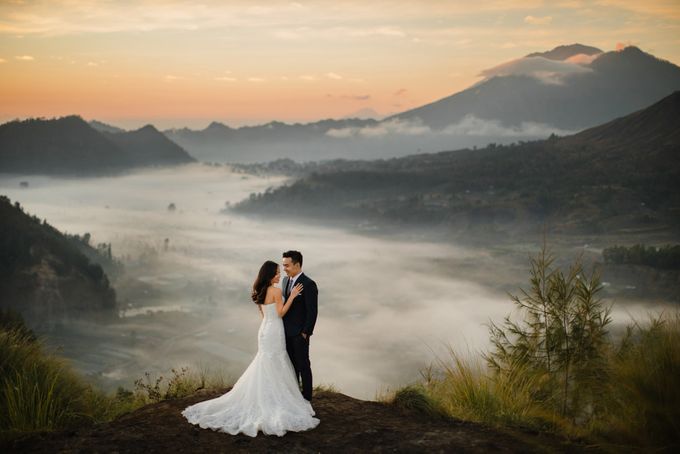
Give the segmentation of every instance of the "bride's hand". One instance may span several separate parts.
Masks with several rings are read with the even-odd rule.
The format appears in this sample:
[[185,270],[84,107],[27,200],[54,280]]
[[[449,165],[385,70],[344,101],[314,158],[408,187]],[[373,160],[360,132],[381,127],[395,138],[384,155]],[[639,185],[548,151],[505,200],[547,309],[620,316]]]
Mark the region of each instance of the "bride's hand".
[[297,283],[291,291],[291,295],[294,299],[295,298],[300,294],[302,293],[303,286],[300,282],[298,285]]

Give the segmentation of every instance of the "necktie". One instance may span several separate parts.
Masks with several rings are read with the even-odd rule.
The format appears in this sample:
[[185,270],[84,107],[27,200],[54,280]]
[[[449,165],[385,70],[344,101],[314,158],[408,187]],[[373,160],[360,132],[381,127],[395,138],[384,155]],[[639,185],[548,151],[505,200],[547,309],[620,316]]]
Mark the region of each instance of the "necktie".
[[287,285],[286,296],[289,297],[291,292],[293,279],[291,278],[289,278]]

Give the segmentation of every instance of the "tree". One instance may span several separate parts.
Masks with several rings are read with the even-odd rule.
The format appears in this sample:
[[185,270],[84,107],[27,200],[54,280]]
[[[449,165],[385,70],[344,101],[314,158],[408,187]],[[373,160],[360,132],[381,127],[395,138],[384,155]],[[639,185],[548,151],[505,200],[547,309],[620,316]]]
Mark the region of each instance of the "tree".
[[535,258],[531,258],[531,287],[528,292],[520,288],[523,297],[509,295],[524,317],[520,322],[511,321],[509,314],[500,327],[491,321],[489,328],[493,349],[484,357],[496,374],[515,374],[517,366],[542,377],[543,386],[535,392],[550,402],[563,417],[577,418],[589,418],[598,409],[595,405],[597,393],[606,373],[604,358],[606,346],[607,326],[611,321],[610,315],[611,307],[604,307],[597,295],[602,289],[599,270],[593,269],[589,276],[585,277],[580,255],[566,273],[552,267],[555,259],[548,250],[544,240],[542,250]]

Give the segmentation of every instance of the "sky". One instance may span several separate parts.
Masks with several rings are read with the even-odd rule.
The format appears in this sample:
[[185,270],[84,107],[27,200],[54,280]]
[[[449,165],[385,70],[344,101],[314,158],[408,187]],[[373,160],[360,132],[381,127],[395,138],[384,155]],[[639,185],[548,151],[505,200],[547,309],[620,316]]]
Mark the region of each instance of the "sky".
[[202,129],[214,120],[235,126],[273,121],[307,122],[330,118],[340,118],[369,109],[382,116],[411,109],[456,93],[483,79],[488,69],[527,54],[577,42],[609,51],[630,44],[663,59],[680,64],[680,0],[652,0],[476,1],[271,1],[259,3],[252,1],[93,1],[71,0],[38,1],[0,0],[0,122],[33,117],[56,117],[75,114],[131,129],[151,123],[160,128],[183,127]]

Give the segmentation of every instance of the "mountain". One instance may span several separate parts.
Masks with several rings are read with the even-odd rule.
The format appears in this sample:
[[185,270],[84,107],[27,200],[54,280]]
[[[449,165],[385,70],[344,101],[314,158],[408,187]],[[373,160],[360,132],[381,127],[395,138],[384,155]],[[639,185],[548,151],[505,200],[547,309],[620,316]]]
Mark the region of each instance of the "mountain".
[[[118,316],[115,292],[100,265],[91,262],[80,250],[85,244],[74,245],[72,241],[45,221],[25,212],[17,201],[13,206],[7,196],[0,196],[0,281],[0,306],[4,309],[10,308],[20,313],[31,327],[50,328],[63,321],[75,318],[114,319]],[[95,250],[88,246],[92,254],[96,254]]]
[[84,175],[110,174],[140,166],[153,165],[171,165],[196,161],[191,156],[152,127],[146,127],[134,132],[111,133],[98,131],[80,117],[75,115],[54,119],[32,119],[21,121],[13,121],[0,125],[0,172],[17,173]]
[[80,116],[68,116],[52,120],[40,119],[32,119],[21,121],[13,121],[0,125],[0,171],[5,172],[49,173],[53,174],[70,173],[75,174],[95,171],[106,172],[119,170],[132,166],[128,154],[90,126]]
[[95,120],[89,121],[89,125],[96,130],[100,132],[118,133],[127,132],[124,129],[114,126]]
[[153,125],[147,125],[135,131],[112,133],[104,132],[103,134],[122,149],[126,151],[131,157],[135,165],[143,166],[148,165],[164,165],[179,164],[197,161],[183,149],[160,132]]
[[[525,123],[538,123],[566,130],[575,131],[596,125],[644,107],[680,89],[680,68],[672,63],[657,58],[633,46],[617,51],[600,53],[599,49],[577,44],[570,46],[561,46],[544,53],[535,53],[481,72],[487,78],[467,89],[429,104],[391,116],[385,120],[418,121],[431,128],[441,130],[461,122],[468,116],[484,120],[498,121],[501,125],[518,127]],[[569,61],[575,55],[590,55],[593,59]]]
[[642,108],[680,89],[680,67],[631,46],[618,51],[604,52],[598,48],[581,44],[557,46],[549,51],[531,53],[481,72],[482,80],[468,88],[434,102],[378,120],[368,119],[326,120],[308,124],[272,122],[264,125],[234,128],[215,122],[200,132],[184,129],[163,131],[167,136],[201,160],[235,163],[255,163],[289,158],[298,161],[316,161],[334,159],[376,159],[486,145],[490,143],[507,144],[521,140],[543,139],[552,134],[565,135],[600,124]]
[[570,45],[564,45],[558,46],[549,51],[541,52],[536,52],[528,54],[526,57],[542,57],[547,59],[563,61],[578,55],[587,55],[589,56],[603,53],[603,51],[597,48],[580,44],[574,44]]
[[482,149],[466,149],[372,161],[331,161],[308,165],[303,177],[291,184],[265,193],[254,195],[232,208],[239,212],[301,218],[335,224],[346,221],[349,225],[388,228],[439,228],[458,234],[462,240],[485,234],[503,235],[509,238],[514,234],[537,234],[544,223],[554,232],[586,234],[597,234],[655,228],[659,232],[677,232],[680,225],[680,191],[676,188],[680,177],[680,124],[677,120],[680,107],[680,96],[677,92],[645,109],[568,137],[552,136],[545,140],[504,145],[492,144]]
[[611,149],[645,147],[653,147],[657,148],[680,145],[680,129],[678,125],[680,117],[680,91],[677,91],[649,107],[640,110],[602,125],[588,129],[572,136],[561,139],[560,144],[568,147],[587,146]]
[[[256,162],[273,160],[279,157],[288,157],[300,160],[315,160],[330,156],[352,156],[353,151],[348,149],[352,141],[339,141],[330,136],[335,131],[368,127],[378,124],[377,120],[352,118],[338,120],[328,119],[306,124],[290,124],[274,121],[263,125],[232,128],[218,122],[213,122],[203,130],[171,129],[162,131],[168,138],[188,150],[193,155],[204,161],[229,162]],[[354,157],[361,157],[362,150],[356,149]]]

